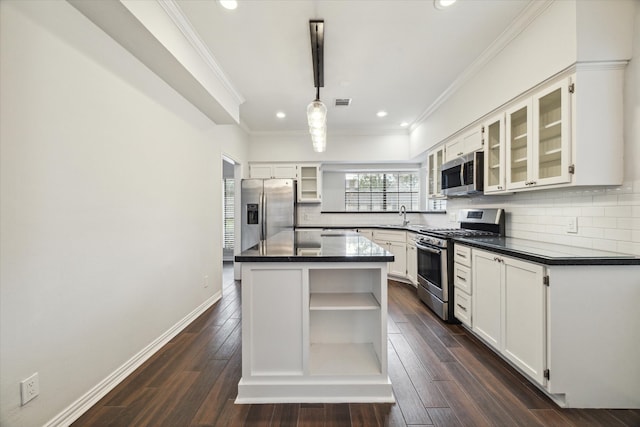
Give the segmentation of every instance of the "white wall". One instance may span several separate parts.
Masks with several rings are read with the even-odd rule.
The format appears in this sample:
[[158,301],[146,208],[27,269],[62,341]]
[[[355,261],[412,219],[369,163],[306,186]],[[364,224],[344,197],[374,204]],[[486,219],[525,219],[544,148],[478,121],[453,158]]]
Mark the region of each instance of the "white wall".
[[411,160],[409,149],[409,134],[387,135],[332,135],[329,129],[326,152],[320,153],[314,153],[309,134],[288,135],[260,134],[253,134],[250,138],[250,161],[267,161],[298,162],[302,161],[329,162],[384,162],[407,161]]
[[[0,424],[13,427],[42,425],[65,409],[195,309],[218,296],[221,290],[221,161],[223,152],[236,160],[246,162],[248,139],[236,126],[216,126],[66,2],[16,2],[0,1],[0,254]],[[40,396],[20,408],[19,382],[36,371],[40,377]],[[209,276],[208,288],[203,286],[203,275]]]

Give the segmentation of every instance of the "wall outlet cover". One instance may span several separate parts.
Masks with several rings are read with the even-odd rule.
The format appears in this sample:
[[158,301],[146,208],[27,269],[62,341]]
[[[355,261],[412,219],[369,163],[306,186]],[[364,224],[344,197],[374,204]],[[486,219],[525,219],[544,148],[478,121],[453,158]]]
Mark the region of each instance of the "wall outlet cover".
[[577,233],[578,231],[578,223],[577,225],[578,220],[577,217],[570,217],[567,223],[567,230],[566,228],[567,233]]
[[26,379],[21,381],[20,385],[21,395],[21,405],[24,405],[36,397],[39,393],[39,380],[38,373],[36,372]]

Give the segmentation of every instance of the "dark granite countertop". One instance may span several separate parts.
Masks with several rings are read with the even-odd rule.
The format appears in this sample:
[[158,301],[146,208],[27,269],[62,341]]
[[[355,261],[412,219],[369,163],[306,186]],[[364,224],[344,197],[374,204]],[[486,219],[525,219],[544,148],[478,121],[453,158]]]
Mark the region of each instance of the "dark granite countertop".
[[296,230],[343,230],[366,229],[386,229],[407,231],[415,233],[419,233],[421,229],[438,228],[424,224],[412,224],[410,223],[406,225],[398,224],[382,224],[360,225],[302,225],[296,226]]
[[394,255],[365,237],[354,232],[319,230],[309,230],[283,231],[274,236],[235,256],[235,261],[240,262],[389,262],[394,260]]
[[455,238],[455,241],[466,245],[547,265],[640,265],[640,257],[633,255],[579,247],[514,238],[504,237],[462,238]]

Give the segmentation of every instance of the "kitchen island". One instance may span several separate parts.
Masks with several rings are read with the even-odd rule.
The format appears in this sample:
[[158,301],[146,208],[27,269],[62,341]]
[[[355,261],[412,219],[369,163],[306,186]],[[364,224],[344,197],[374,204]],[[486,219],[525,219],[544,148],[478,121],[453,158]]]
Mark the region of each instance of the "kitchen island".
[[369,402],[395,402],[387,370],[387,263],[394,260],[392,254],[363,236],[350,232],[307,231],[284,231],[235,256],[235,260],[242,263],[242,377],[239,383],[236,403]]

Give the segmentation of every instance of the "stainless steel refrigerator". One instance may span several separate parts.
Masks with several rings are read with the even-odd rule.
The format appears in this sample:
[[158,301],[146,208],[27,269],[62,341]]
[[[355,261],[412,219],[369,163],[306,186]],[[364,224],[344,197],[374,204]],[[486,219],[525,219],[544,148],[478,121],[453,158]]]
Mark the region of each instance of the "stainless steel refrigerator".
[[286,229],[293,230],[296,224],[296,191],[295,180],[291,179],[243,179],[241,185],[242,221],[241,235],[242,243],[241,247],[243,251],[276,234]]

